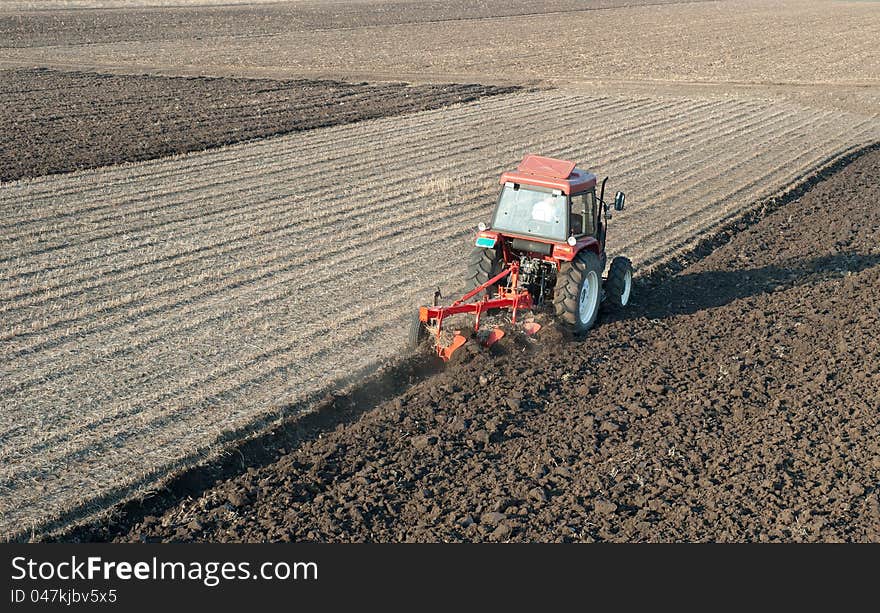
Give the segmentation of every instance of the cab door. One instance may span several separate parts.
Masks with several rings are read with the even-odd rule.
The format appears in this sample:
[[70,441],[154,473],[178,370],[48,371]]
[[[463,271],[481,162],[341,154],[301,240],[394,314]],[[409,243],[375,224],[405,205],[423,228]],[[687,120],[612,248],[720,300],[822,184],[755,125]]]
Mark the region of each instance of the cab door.
[[599,238],[599,224],[598,209],[594,190],[590,190],[571,197],[570,233],[575,237],[588,236]]

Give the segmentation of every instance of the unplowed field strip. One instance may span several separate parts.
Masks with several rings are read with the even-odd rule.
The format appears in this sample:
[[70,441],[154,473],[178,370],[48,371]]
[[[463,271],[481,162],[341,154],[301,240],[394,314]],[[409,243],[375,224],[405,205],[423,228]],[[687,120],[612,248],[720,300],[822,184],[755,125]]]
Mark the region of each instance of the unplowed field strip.
[[[455,82],[511,82],[548,81],[563,87],[573,82],[614,83],[686,88],[690,84],[715,88],[716,93],[748,86],[773,89],[823,108],[837,108],[876,115],[880,98],[880,6],[875,2],[833,2],[745,0],[733,2],[680,3],[657,6],[636,4],[597,10],[554,10],[552,6],[532,6],[528,14],[516,15],[523,5],[507,14],[497,5],[436,5],[448,21],[403,18],[396,24],[394,15],[408,14],[414,5],[396,4],[373,14],[374,24],[346,15],[348,27],[278,28],[284,17],[266,29],[255,13],[243,13],[237,21],[210,29],[216,35],[167,39],[136,36],[114,40],[90,35],[87,44],[67,44],[68,28],[60,27],[59,41],[51,45],[2,49],[2,66],[91,67],[96,70],[273,77],[306,76],[372,80],[442,79]],[[254,28],[263,28],[265,34],[254,34]]]
[[[279,2],[275,0],[106,0],[40,1],[4,0],[0,5],[0,47],[23,47],[68,45],[139,40],[191,40],[214,36],[262,37],[285,32],[321,29],[347,29],[409,23],[438,23],[552,13],[565,14],[622,7],[667,4],[681,4],[682,0],[545,0],[538,4],[531,0],[446,0],[442,2],[369,0],[313,1]],[[683,0],[687,3],[707,0]]]
[[828,112],[781,102],[723,98],[627,98],[548,91],[496,96],[471,104],[305,132],[167,159],[6,184],[0,190],[0,425],[0,531],[10,536],[24,527],[88,513],[93,501],[111,502],[153,485],[171,470],[204,457],[224,436],[287,414],[338,382],[350,379],[400,354],[406,319],[438,284],[448,294],[457,290],[473,226],[490,214],[498,173],[529,151],[572,158],[611,178],[610,187],[628,191],[628,210],[611,220],[609,251],[630,254],[639,265],[658,261],[689,245],[698,234],[855,146],[880,139],[880,121],[860,115]]

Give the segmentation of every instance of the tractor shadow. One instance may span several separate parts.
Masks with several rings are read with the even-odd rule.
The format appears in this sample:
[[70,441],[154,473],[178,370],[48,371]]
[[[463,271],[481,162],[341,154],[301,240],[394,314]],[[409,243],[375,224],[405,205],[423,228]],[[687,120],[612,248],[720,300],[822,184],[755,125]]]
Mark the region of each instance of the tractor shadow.
[[606,321],[616,321],[640,318],[659,319],[695,313],[699,311],[726,305],[736,300],[845,277],[847,274],[860,272],[880,264],[880,255],[866,255],[848,252],[803,260],[794,260],[786,265],[772,265],[756,268],[726,271],[684,272],[656,281],[637,279],[633,291],[633,301],[624,309],[609,309]]

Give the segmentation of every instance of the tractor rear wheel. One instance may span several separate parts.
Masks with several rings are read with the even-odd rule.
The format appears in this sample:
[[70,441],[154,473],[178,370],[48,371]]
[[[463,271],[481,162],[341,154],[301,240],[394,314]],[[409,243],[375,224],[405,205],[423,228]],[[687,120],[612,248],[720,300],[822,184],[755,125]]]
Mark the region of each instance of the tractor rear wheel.
[[598,256],[590,251],[580,251],[573,260],[562,264],[559,271],[553,298],[556,316],[577,333],[584,333],[593,326],[598,316],[601,293],[601,278],[602,266]]
[[633,275],[633,270],[631,262],[628,258],[620,256],[614,258],[611,263],[606,283],[606,287],[608,296],[614,305],[620,307],[625,307],[629,302],[631,294]]
[[[467,290],[469,291],[485,283],[502,271],[503,267],[503,263],[497,249],[493,248],[489,248],[475,247],[471,253],[468,263],[466,278]],[[497,291],[497,283],[476,295],[477,299],[485,295],[492,297]]]

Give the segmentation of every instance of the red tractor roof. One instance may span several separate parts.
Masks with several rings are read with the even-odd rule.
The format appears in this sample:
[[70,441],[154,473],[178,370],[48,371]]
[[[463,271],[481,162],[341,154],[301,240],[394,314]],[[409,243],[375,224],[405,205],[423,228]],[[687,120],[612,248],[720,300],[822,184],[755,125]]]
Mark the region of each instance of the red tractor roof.
[[508,171],[502,174],[500,180],[501,184],[509,182],[561,190],[565,194],[576,194],[596,186],[597,179],[595,175],[581,169],[576,168],[576,163],[571,161],[544,157],[529,154],[525,156],[515,171]]

